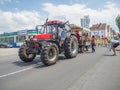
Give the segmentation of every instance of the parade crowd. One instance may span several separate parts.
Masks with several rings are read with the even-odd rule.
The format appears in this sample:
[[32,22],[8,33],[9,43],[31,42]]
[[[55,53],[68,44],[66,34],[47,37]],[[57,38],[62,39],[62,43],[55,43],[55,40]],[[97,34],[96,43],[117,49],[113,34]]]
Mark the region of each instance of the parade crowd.
[[112,55],[116,55],[115,48],[120,45],[120,41],[116,38],[115,37],[113,38],[108,37],[110,38],[105,37],[107,38],[95,38],[95,36],[90,37],[88,34],[89,33],[87,33],[82,36],[79,35],[79,32],[76,32],[76,37],[78,38],[79,48],[80,48],[79,51],[80,53],[84,53],[84,52],[89,50],[87,49],[91,49],[91,52],[94,53],[95,51],[95,47],[109,47],[111,51],[112,48],[114,54]]

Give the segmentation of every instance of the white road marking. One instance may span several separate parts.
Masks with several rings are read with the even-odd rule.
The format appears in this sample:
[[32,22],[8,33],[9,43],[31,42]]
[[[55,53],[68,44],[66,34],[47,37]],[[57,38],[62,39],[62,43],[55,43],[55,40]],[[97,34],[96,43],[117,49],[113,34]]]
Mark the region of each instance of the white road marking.
[[25,71],[29,70],[34,68],[35,67],[30,67],[25,69],[24,69],[10,73],[3,75],[0,76],[0,78],[6,77],[11,75],[19,73]]

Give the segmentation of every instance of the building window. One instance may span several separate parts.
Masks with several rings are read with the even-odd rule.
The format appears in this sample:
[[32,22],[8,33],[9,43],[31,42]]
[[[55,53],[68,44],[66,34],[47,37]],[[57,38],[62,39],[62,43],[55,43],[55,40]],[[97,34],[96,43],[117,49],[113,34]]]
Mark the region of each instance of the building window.
[[17,36],[16,39],[17,42],[24,42],[25,40],[25,36]]

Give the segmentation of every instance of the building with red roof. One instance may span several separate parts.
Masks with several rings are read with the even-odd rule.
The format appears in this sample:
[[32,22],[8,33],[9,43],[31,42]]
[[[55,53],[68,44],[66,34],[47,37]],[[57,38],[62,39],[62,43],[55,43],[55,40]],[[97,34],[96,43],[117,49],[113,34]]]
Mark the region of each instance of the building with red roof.
[[110,27],[111,26],[106,24],[106,23],[101,23],[97,24],[92,25],[91,29],[90,27],[91,32],[91,36],[95,36],[97,38],[102,38],[113,37],[115,34],[115,30],[114,30]]

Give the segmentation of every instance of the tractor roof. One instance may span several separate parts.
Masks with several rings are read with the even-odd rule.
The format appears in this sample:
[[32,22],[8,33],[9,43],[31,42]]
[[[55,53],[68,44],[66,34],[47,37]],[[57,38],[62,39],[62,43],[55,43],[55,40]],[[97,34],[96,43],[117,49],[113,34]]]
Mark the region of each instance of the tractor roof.
[[64,24],[66,23],[58,20],[54,20],[52,21],[48,21],[47,23],[48,25],[59,24]]

